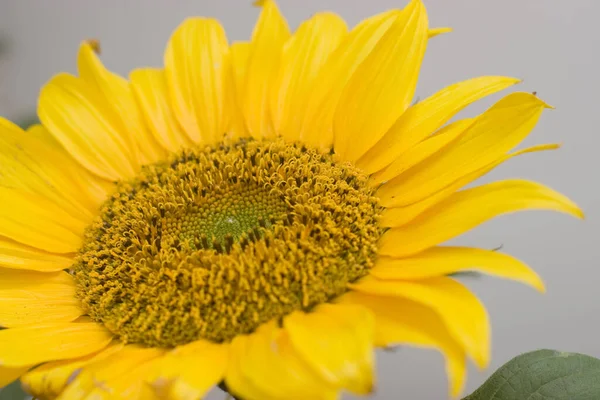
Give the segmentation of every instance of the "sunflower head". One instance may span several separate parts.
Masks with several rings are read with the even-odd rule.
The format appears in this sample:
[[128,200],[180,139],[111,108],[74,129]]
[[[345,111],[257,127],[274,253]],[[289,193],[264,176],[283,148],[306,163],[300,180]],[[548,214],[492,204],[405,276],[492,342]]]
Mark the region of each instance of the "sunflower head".
[[72,269],[81,302],[87,314],[110,330],[122,341],[169,348],[202,339],[220,343],[254,331],[263,323],[281,318],[295,310],[307,310],[347,292],[347,285],[368,274],[376,259],[378,239],[383,231],[378,222],[381,209],[365,174],[351,165],[334,161],[334,156],[278,140],[266,142],[243,140],[213,148],[192,148],[175,154],[166,162],[145,167],[136,179],[118,184],[100,210],[100,216],[86,233],[81,251]]
[[41,89],[38,112],[41,123],[25,131],[0,118],[0,326],[8,328],[0,331],[0,387],[18,377],[29,392],[42,399],[198,399],[219,383],[241,399],[336,399],[343,390],[365,395],[375,390],[374,351],[377,347],[412,345],[438,349],[445,355],[452,397],[459,394],[464,384],[467,358],[484,368],[490,360],[488,314],[477,298],[450,275],[470,269],[520,281],[543,291],[543,281],[524,263],[500,251],[440,245],[498,215],[528,209],[550,209],[582,217],[580,209],[566,197],[538,183],[516,179],[462,188],[516,155],[558,148],[552,143],[513,151],[529,134],[548,105],[531,92],[510,93],[475,118],[455,118],[468,105],[520,82],[517,78],[485,76],[453,84],[415,104],[413,100],[421,63],[430,39],[450,29],[430,29],[422,1],[412,0],[406,7],[371,16],[350,29],[340,17],[330,12],[317,13],[292,32],[273,0],[264,0],[254,32],[249,41],[230,43],[221,25],[212,18],[189,18],[170,37],[162,68],[138,68],[126,79],[108,71],[98,59],[99,42],[83,41],[77,59],[78,75],[57,74]]

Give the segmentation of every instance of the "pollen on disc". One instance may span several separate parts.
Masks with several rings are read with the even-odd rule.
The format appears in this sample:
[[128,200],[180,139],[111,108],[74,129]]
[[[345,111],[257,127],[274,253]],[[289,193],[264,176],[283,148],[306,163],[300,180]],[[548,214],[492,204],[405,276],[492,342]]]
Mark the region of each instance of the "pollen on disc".
[[350,165],[341,163],[333,156],[281,141],[242,141],[211,148],[191,148],[173,156],[170,161],[146,167],[134,180],[118,183],[117,189],[102,207],[100,216],[86,232],[85,241],[73,270],[78,287],[78,295],[89,316],[104,325],[123,341],[149,346],[172,347],[200,339],[218,342],[228,341],[237,335],[251,332],[264,322],[282,317],[296,310],[307,310],[344,293],[348,284],[366,275],[373,265],[377,250],[376,245],[382,231],[378,224],[381,208],[364,174]]

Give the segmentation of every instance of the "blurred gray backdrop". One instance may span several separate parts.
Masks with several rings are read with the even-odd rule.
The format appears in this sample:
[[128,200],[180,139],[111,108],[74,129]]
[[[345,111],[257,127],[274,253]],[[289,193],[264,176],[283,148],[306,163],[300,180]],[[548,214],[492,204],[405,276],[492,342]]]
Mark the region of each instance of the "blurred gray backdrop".
[[[540,212],[505,216],[459,238],[453,243],[490,248],[503,245],[504,250],[529,263],[541,274],[547,283],[548,292],[545,296],[519,284],[490,278],[465,280],[487,305],[493,324],[493,362],[486,372],[471,367],[467,387],[469,393],[498,367],[516,354],[538,348],[551,348],[584,353],[600,357],[600,302],[597,290],[600,279],[600,181],[599,177],[600,117],[599,105],[600,37],[597,27],[600,2],[596,0],[425,0],[432,26],[452,26],[455,31],[431,41],[423,67],[417,95],[422,98],[451,83],[479,75],[500,74],[525,79],[515,90],[537,91],[539,96],[557,108],[544,114],[539,125],[525,144],[560,142],[565,145],[559,151],[530,154],[510,161],[482,180],[523,177],[540,181],[571,196],[587,213],[587,221],[581,222],[562,215]],[[230,41],[249,38],[258,10],[251,6],[251,0],[102,0],[0,0],[0,37],[5,39],[6,53],[0,57],[0,115],[12,118],[27,118],[36,105],[36,99],[40,86],[55,73],[62,71],[74,72],[76,52],[81,39],[94,38],[101,40],[103,61],[111,69],[124,75],[137,66],[161,66],[163,49],[172,30],[188,15],[216,16],[225,25]],[[431,350],[401,348],[396,353],[378,353],[379,382],[376,399],[446,399],[447,384],[441,355]],[[293,28],[318,10],[332,10],[340,14],[352,25],[371,14],[393,7],[403,7],[408,0],[280,0],[279,4]],[[495,96],[469,108],[463,115],[468,116],[482,111],[500,96]],[[216,392],[210,399],[223,399],[223,394]]]

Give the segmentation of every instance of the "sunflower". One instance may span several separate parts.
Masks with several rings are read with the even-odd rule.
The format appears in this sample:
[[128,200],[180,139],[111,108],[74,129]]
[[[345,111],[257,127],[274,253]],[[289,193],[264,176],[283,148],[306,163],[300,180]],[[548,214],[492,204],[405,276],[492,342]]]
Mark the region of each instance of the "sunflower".
[[474,295],[451,275],[470,269],[526,283],[543,292],[543,281],[523,263],[499,251],[438,245],[500,214],[529,209],[550,209],[582,217],[580,209],[566,197],[538,183],[516,179],[462,188],[515,155],[557,148],[555,143],[511,151],[529,134],[547,105],[534,94],[518,92],[507,95],[475,118],[450,120],[467,105],[520,82],[515,78],[487,76],[456,83],[411,106],[419,70],[429,39],[449,29],[430,29],[422,1],[414,0],[405,8],[374,15],[350,30],[339,16],[329,12],[317,13],[292,32],[273,1],[264,1],[251,41],[229,44],[222,27],[214,19],[190,18],[177,27],[166,48],[163,68],[135,69],[127,80],[108,71],[100,62],[98,42],[84,41],[77,56],[78,76],[57,74],[40,90],[38,113],[41,123],[24,131],[5,119],[0,120],[0,199],[0,325],[6,329],[0,331],[0,387],[19,378],[27,392],[41,399],[198,399],[217,384],[241,399],[335,399],[342,391],[369,394],[375,389],[374,349],[404,344],[437,349],[445,356],[451,397],[460,394],[464,383],[467,358],[484,368],[490,359],[490,330],[486,310]]

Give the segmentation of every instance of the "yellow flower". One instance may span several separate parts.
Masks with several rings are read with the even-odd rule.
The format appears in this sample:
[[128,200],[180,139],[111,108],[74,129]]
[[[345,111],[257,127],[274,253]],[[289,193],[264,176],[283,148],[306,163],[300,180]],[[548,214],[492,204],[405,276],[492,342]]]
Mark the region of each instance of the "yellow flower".
[[189,18],[173,33],[165,53],[164,68],[135,69],[126,80],[106,70],[97,57],[98,43],[84,42],[77,57],[78,75],[58,74],[41,90],[38,113],[41,123],[24,132],[7,120],[0,120],[0,199],[0,325],[8,329],[0,331],[0,386],[20,377],[26,390],[42,399],[197,399],[219,382],[244,400],[285,399],[335,399],[342,390],[365,395],[375,390],[374,347],[413,345],[439,349],[445,356],[452,397],[464,387],[466,358],[485,368],[490,356],[488,315],[477,298],[449,275],[469,268],[520,281],[544,291],[542,280],[522,262],[498,251],[438,245],[500,214],[529,209],[550,209],[582,217],[580,209],[566,197],[542,185],[524,180],[508,180],[460,190],[514,155],[557,148],[553,143],[510,152],[528,135],[547,105],[532,93],[510,93],[478,117],[447,122],[469,104],[518,83],[517,79],[490,75],[457,83],[411,106],[422,59],[429,39],[448,29],[430,29],[423,3],[413,0],[404,10],[392,10],[366,19],[351,30],[335,13],[317,13],[292,33],[273,1],[265,0],[251,41],[229,44],[221,25],[213,19]]

